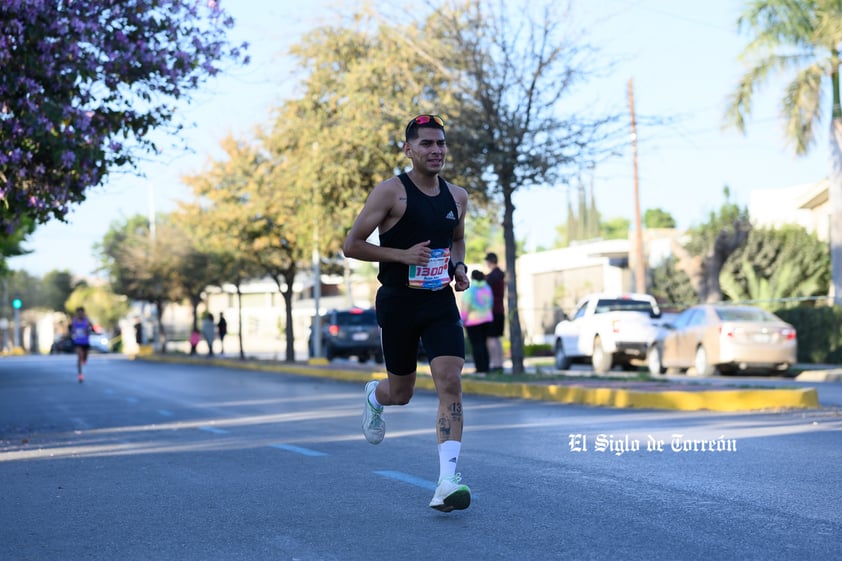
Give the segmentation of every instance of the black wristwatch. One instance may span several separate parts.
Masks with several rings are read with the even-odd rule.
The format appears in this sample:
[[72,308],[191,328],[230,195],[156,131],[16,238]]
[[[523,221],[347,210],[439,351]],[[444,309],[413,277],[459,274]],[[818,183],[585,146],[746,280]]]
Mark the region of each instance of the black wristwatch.
[[461,261],[460,261],[453,264],[454,276],[455,274],[456,268],[460,265],[464,267],[466,276],[468,275],[468,269],[465,263]]

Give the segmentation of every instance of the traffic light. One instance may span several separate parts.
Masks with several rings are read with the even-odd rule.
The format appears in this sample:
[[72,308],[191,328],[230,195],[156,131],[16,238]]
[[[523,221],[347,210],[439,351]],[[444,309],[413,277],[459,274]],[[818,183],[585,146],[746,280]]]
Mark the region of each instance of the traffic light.
[[14,298],[12,301],[12,307],[17,310],[22,308],[22,300],[19,298]]

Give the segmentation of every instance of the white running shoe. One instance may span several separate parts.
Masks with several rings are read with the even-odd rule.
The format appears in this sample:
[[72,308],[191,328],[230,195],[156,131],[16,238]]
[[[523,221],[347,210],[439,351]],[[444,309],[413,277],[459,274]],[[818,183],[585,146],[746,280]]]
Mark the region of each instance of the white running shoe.
[[385,422],[382,417],[383,407],[376,408],[369,402],[369,397],[378,385],[378,381],[369,381],[365,387],[365,401],[363,414],[362,427],[364,435],[367,441],[372,444],[379,444],[384,439],[385,433]]
[[466,509],[470,506],[471,498],[470,488],[466,485],[460,484],[461,478],[461,474],[455,474],[454,476],[443,478],[439,482],[432,500],[429,505],[432,508],[445,512],[456,510]]

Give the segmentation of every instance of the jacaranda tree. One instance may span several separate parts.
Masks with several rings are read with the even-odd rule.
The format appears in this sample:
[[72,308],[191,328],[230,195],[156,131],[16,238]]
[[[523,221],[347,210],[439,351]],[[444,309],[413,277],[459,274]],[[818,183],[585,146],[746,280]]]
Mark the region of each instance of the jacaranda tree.
[[235,22],[220,7],[217,0],[3,0],[0,4],[0,198],[0,235],[14,231],[25,216],[40,224],[54,218],[63,219],[72,204],[85,200],[87,189],[102,184],[111,169],[134,165],[139,155],[157,150],[150,134],[154,129],[173,125],[173,102],[197,88],[206,78],[217,74],[225,61],[248,62],[245,45],[231,45],[226,34]]

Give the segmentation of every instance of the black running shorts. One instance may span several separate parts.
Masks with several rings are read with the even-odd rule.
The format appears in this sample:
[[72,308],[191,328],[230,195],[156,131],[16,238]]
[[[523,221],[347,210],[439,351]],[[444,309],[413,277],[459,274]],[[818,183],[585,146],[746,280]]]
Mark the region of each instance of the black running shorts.
[[487,337],[502,337],[503,335],[505,326],[504,323],[505,318],[503,313],[493,313],[493,320],[488,328],[487,333]]
[[381,341],[387,372],[397,375],[409,375],[417,370],[418,340],[422,340],[426,356],[431,360],[439,356],[456,356],[464,359],[465,354],[464,333],[453,290],[449,287],[435,291],[402,287],[380,286],[376,298],[376,311],[378,323],[381,328]]

